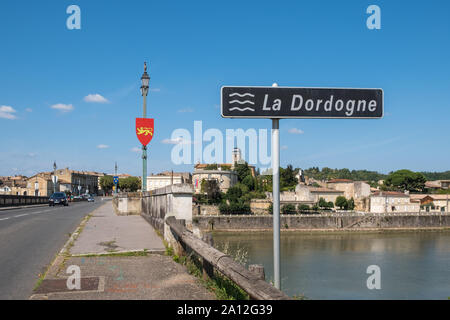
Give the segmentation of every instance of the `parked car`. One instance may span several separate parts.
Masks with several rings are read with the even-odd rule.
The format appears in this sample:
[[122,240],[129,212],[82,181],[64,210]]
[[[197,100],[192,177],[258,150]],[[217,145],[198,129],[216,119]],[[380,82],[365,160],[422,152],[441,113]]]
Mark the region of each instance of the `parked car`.
[[49,199],[49,206],[62,205],[67,206],[69,205],[67,197],[65,193],[61,192],[56,192],[51,195]]
[[87,199],[88,202],[94,202],[95,200],[93,196],[92,195],[88,197],[90,198]]

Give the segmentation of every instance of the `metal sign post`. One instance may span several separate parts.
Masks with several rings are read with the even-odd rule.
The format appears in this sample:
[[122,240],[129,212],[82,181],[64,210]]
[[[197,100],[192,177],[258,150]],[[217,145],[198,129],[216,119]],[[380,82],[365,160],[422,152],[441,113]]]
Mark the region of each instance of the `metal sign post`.
[[279,189],[280,177],[279,171],[280,163],[279,131],[279,119],[272,119],[272,147],[273,185],[273,241],[274,251],[273,249],[274,257],[274,284],[276,288],[281,289],[280,276],[281,272],[280,271],[280,187]]
[[383,117],[383,98],[384,94],[382,89],[323,88],[278,87],[275,83],[272,87],[250,87],[224,86],[221,90],[221,115],[225,118],[261,118],[272,119],[272,157],[273,191],[273,223],[274,267],[274,284],[276,288],[281,289],[280,273],[280,189],[279,185],[280,151],[279,120],[283,118],[319,119],[374,119]]

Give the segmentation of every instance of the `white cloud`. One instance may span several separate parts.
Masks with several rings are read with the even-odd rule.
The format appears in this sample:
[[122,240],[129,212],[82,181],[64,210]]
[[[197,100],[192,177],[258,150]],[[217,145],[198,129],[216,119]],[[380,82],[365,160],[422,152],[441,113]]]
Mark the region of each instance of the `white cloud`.
[[107,103],[109,102],[106,98],[99,94],[90,94],[83,98],[85,102],[96,103]]
[[180,137],[181,138],[171,139],[166,139],[162,140],[162,143],[165,144],[192,144],[192,142],[188,140],[186,140]]
[[130,149],[130,151],[135,152],[137,153],[141,151],[142,149],[138,147],[132,147],[134,148]]
[[281,145],[281,150],[287,150],[288,148],[288,146],[284,145],[282,147]]
[[59,110],[63,112],[68,112],[73,110],[74,108],[72,104],[66,105],[68,104],[56,104],[51,106],[52,110],[53,109]]
[[35,153],[28,153],[28,157],[29,157],[33,158],[37,156],[37,154]]
[[33,111],[32,108],[26,108],[25,111],[28,112],[32,112]]
[[180,113],[191,113],[195,111],[191,108],[184,108],[186,109],[181,109],[177,111]]
[[8,119],[13,120],[17,118],[13,113],[17,112],[16,111],[15,109],[10,106],[0,106],[0,118]]
[[304,132],[303,130],[295,128],[291,128],[289,131],[289,133],[294,134],[303,134]]
[[99,149],[106,149],[110,147],[107,145],[101,144],[96,147]]

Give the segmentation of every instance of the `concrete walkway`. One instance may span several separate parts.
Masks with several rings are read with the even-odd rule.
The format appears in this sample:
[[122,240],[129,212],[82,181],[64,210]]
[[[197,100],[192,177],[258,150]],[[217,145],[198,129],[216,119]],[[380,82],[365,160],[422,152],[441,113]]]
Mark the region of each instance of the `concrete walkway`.
[[[163,255],[165,248],[162,241],[151,226],[141,216],[116,216],[110,201],[93,212],[91,218],[83,222],[49,268],[44,280],[35,289],[30,299],[35,300],[146,300],[208,300],[215,299],[215,295],[204,287],[198,279],[188,273],[186,267],[175,262],[171,257]],[[67,284],[69,276],[73,275],[73,267],[80,269],[80,289],[69,289]],[[129,252],[145,250],[143,255]],[[116,256],[112,255],[122,253]]]
[[140,216],[117,216],[114,212],[110,201],[95,211],[87,223],[74,245],[70,250],[71,255],[96,254],[102,254],[115,252],[132,251],[140,251],[145,249],[152,253],[163,253],[165,248],[161,239],[156,233],[152,226]]

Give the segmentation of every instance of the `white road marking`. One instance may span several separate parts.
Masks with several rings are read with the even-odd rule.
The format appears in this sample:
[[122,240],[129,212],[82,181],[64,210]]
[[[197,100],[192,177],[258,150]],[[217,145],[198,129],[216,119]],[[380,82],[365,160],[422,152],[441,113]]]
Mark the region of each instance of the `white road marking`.
[[0,221],[8,220],[10,219],[22,217],[26,216],[39,214],[51,212],[53,213],[57,213],[58,211],[50,209],[47,210],[39,211],[36,212],[23,214],[10,217],[0,219]]
[[13,218],[24,217],[22,216],[27,216],[30,214],[20,214],[22,215],[13,216]]

